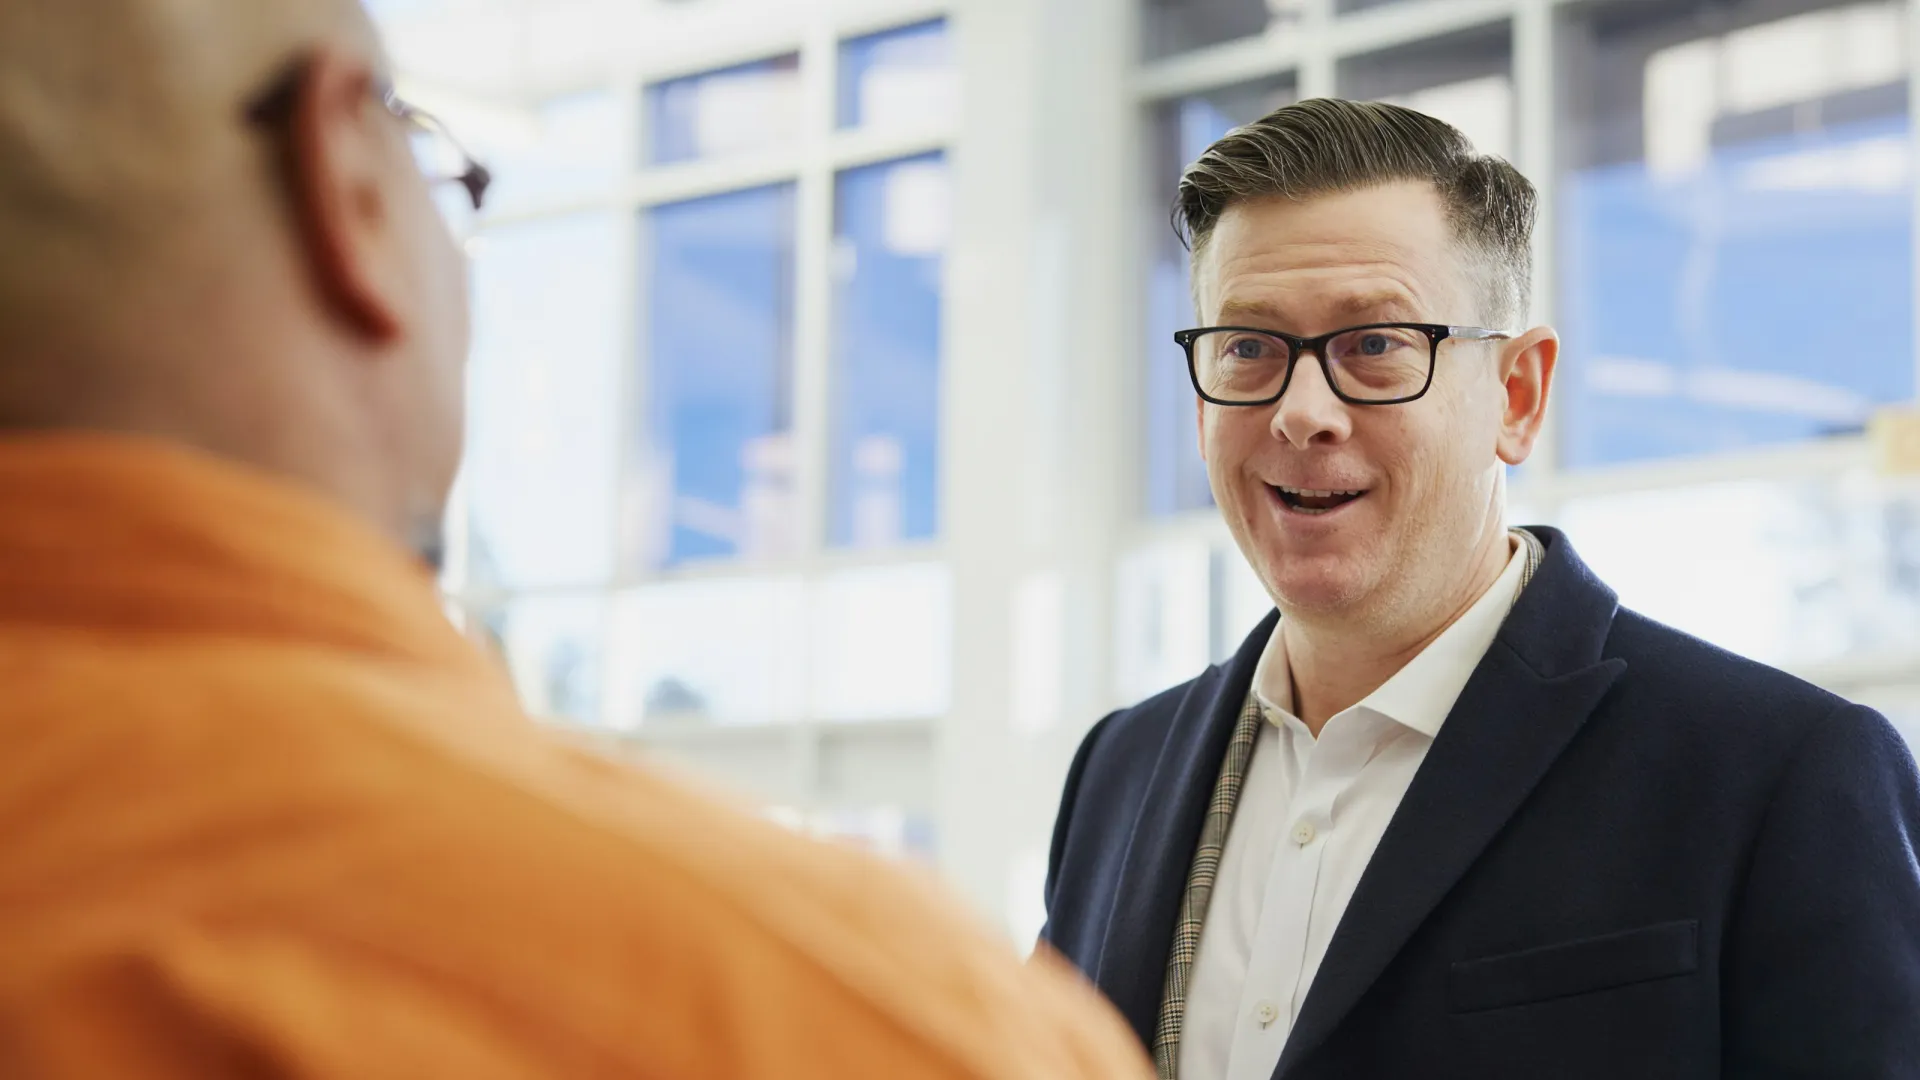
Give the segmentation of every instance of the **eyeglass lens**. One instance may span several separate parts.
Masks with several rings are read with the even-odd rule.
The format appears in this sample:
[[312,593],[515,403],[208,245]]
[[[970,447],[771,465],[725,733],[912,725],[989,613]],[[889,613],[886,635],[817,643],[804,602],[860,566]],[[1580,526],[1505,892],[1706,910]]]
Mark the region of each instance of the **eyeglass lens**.
[[[1363,401],[1389,401],[1419,393],[1429,380],[1434,348],[1432,339],[1422,330],[1409,327],[1374,327],[1345,332],[1332,338],[1324,345],[1327,372],[1338,392],[1350,398]],[[1282,338],[1250,330],[1221,330],[1198,335],[1191,345],[1195,378],[1205,395],[1220,401],[1260,401],[1273,398],[1287,382],[1289,370],[1296,359],[1292,345]]]

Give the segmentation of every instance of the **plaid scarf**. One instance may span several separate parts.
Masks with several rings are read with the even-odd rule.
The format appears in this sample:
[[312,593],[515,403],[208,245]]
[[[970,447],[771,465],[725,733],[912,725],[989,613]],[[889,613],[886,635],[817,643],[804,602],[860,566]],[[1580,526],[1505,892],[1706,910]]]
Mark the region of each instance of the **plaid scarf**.
[[[1167,963],[1153,1049],[1159,1080],[1176,1080],[1177,1062],[1189,984],[1208,907],[1231,822],[1264,717],[1257,694],[1251,687],[1236,723],[1207,810],[1180,907]],[[1526,529],[1513,529],[1513,535],[1526,551],[1520,587],[1524,591],[1537,571],[1545,552],[1542,543]]]

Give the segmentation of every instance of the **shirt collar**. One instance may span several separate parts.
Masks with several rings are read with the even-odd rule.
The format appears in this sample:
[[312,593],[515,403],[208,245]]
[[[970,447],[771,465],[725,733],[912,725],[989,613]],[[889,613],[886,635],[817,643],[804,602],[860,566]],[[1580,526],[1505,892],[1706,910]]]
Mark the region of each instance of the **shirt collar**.
[[288,481],[166,442],[109,435],[43,434],[0,437],[0,612],[0,629],[59,626],[142,633],[201,634],[307,643],[494,674],[490,666],[447,619],[431,574],[417,559],[331,501]]
[[[1431,738],[1436,736],[1469,678],[1490,646],[1518,596],[1526,561],[1526,545],[1515,543],[1504,571],[1470,608],[1386,682],[1346,712],[1365,709]],[[1258,663],[1253,680],[1254,691],[1270,721],[1292,716],[1291,679],[1281,622],[1275,628]]]

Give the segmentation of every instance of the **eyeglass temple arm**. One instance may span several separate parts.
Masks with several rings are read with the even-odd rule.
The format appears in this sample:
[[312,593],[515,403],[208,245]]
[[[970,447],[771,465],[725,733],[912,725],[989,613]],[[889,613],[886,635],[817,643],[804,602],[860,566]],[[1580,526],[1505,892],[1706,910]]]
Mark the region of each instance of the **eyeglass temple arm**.
[[390,110],[404,119],[445,139],[460,156],[463,162],[463,169],[460,174],[447,178],[459,182],[467,192],[475,210],[480,210],[485,194],[492,181],[491,171],[480,162],[438,117],[399,98],[392,88],[383,88],[383,99]]
[[1512,332],[1467,326],[1447,326],[1447,337],[1475,340],[1489,340],[1508,339],[1515,336]]

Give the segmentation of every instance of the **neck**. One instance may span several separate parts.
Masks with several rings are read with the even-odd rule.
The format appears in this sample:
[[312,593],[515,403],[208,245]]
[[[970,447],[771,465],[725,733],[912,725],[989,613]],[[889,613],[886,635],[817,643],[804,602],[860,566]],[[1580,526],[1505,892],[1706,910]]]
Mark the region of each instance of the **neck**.
[[[386,467],[360,448],[377,445],[348,394],[321,380],[300,377],[301,370],[324,371],[328,367],[288,345],[250,349],[213,335],[205,348],[169,350],[159,343],[144,356],[133,349],[74,348],[72,362],[63,365],[48,358],[59,352],[21,353],[9,348],[6,363],[0,365],[0,435],[91,434],[126,437],[176,445],[246,467],[266,471],[335,500],[408,547],[428,556],[434,535],[418,527],[426,516],[409,512]],[[278,357],[281,363],[262,362],[262,356]]]
[[1507,529],[1500,528],[1477,548],[1468,572],[1457,577],[1458,585],[1445,588],[1427,602],[1403,607],[1399,618],[1330,620],[1288,616],[1282,623],[1292,687],[1294,712],[1316,737],[1330,718],[1364,700],[1434,642],[1490,589],[1505,568],[1512,554]]

